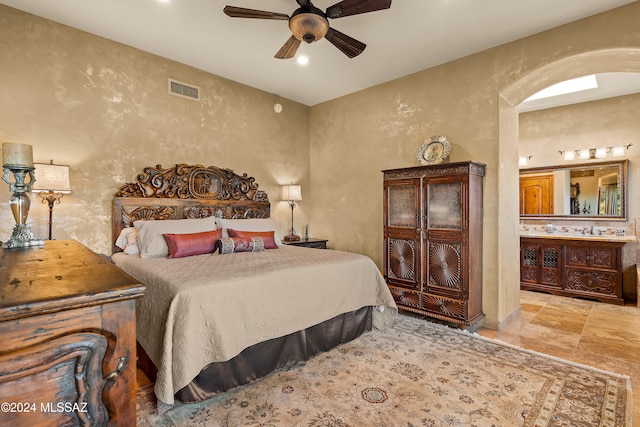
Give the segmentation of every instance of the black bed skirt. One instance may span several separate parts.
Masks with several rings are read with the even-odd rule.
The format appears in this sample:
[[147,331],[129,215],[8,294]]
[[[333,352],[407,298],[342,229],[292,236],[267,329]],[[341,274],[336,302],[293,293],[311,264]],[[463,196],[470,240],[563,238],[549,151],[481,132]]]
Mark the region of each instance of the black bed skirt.
[[343,343],[349,342],[372,328],[372,307],[364,307],[358,310],[340,315],[304,330],[256,344],[246,349],[229,361],[209,364],[199,374],[193,381],[175,394],[177,400],[183,402],[193,402],[205,400],[218,394],[248,383],[277,370],[289,368],[308,360],[316,354],[327,351]]

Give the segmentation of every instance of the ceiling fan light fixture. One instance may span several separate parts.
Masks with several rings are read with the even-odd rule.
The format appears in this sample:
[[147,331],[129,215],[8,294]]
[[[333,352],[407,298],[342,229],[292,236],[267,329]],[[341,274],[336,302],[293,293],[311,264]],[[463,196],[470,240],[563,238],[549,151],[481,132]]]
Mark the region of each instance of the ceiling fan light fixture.
[[319,40],[323,38],[329,29],[329,24],[326,18],[312,10],[309,12],[303,12],[295,14],[289,19],[289,27],[294,36],[299,40],[307,43],[311,43]]

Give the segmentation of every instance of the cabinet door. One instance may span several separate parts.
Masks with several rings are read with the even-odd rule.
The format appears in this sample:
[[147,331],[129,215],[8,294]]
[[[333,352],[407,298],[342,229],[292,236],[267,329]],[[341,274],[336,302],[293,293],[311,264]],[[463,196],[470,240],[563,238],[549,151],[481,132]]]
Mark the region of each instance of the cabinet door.
[[420,275],[420,264],[421,254],[420,239],[422,224],[419,214],[420,204],[420,179],[407,179],[405,180],[391,180],[385,181],[384,188],[385,192],[384,203],[385,209],[384,213],[385,267],[385,275],[389,284],[419,291]]
[[425,217],[426,227],[426,245],[425,286],[429,293],[465,300],[468,296],[468,239],[466,215],[467,193],[468,185],[465,177],[455,176],[450,177],[427,178],[424,187],[424,197],[426,201]]
[[521,283],[525,284],[540,285],[544,285],[558,287],[562,287],[562,245],[558,245],[546,243],[542,244],[536,241],[521,239],[521,260],[520,267]]
[[106,426],[109,420],[109,415],[102,401],[102,392],[105,384],[102,373],[102,364],[107,345],[105,336],[95,333],[88,332],[65,335],[22,349],[0,355],[0,402],[14,402],[21,405],[15,412],[7,411],[0,412],[0,424],[5,426],[14,425],[77,425]]
[[521,239],[520,252],[520,279],[521,283],[538,284],[541,282],[540,275],[540,268],[541,262],[540,257],[541,249],[541,245],[537,243]]
[[618,251],[617,247],[611,247],[601,243],[597,246],[591,245],[580,245],[574,244],[570,245],[566,245],[566,252],[567,266],[574,267],[582,267],[612,270],[617,270],[618,258]]
[[620,263],[621,244],[614,244],[602,242],[596,243],[572,243],[565,246],[566,267],[565,272],[565,290],[587,295],[591,294],[602,298],[611,298],[618,301],[622,301],[622,276],[619,270],[621,268]]
[[426,215],[426,228],[429,230],[437,229],[448,230],[462,230],[465,226],[465,196],[466,192],[465,184],[461,179],[454,177],[455,178],[433,179],[429,179],[425,185]]
[[588,246],[576,245],[566,245],[566,265],[569,267],[586,267],[590,266],[591,255],[590,254],[590,249]]
[[427,242],[427,279],[426,288],[429,293],[463,299],[468,298],[468,281],[465,276],[467,271],[463,268],[464,263],[463,259],[466,255],[466,249],[460,241],[453,241],[432,237]]
[[607,269],[616,270],[618,261],[618,252],[617,248],[603,247],[593,247],[590,252],[591,257],[590,261],[593,268],[603,269]]
[[541,284],[546,285],[560,287],[562,286],[562,245],[552,245],[546,244],[541,246],[541,259],[542,263],[541,268]]

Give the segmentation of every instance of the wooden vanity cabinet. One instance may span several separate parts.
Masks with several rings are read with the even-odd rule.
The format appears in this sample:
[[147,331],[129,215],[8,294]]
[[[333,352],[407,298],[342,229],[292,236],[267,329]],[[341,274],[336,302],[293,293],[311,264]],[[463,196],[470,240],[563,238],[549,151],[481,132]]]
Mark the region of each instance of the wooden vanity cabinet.
[[520,265],[521,283],[525,286],[529,284],[540,287],[549,287],[553,289],[562,289],[563,246],[556,241],[543,242],[539,239],[529,239],[521,238]]
[[385,279],[399,308],[460,325],[471,325],[485,317],[482,308],[482,181],[485,171],[485,165],[474,162],[460,162],[389,170],[384,170],[384,247]]
[[136,351],[134,299],[142,295],[145,288],[105,259],[74,240],[45,241],[45,247],[0,250],[0,401],[5,405],[0,413],[0,426],[129,426],[136,424]]
[[623,304],[622,287],[622,249],[623,243],[601,242],[573,242],[565,244],[565,291],[585,295],[591,295],[596,294],[601,301]]
[[[583,297],[600,301],[623,305],[624,301],[622,293],[622,248],[625,242],[590,241],[582,239],[575,239],[529,238],[521,237],[520,261],[521,281],[521,289],[528,290],[540,290],[559,295]],[[545,250],[547,254],[554,251],[553,260],[558,253],[559,257],[556,267],[545,265],[549,261],[549,257],[543,259],[541,255]],[[536,250],[538,255],[537,264],[533,255]]]

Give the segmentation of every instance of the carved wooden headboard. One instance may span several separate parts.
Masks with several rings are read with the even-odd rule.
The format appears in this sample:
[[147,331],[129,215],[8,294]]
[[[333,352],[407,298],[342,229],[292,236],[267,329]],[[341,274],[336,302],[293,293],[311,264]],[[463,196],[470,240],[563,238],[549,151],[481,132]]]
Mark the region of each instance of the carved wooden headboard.
[[[246,173],[241,176],[228,169],[211,166],[177,164],[173,167],[164,169],[160,164],[155,167],[145,167],[142,174],[137,175],[137,182],[130,182],[121,187],[115,196],[113,206],[113,218],[112,239],[114,243],[123,228],[133,226],[133,221],[143,219],[169,220],[174,219],[201,218],[212,216],[223,218],[266,218],[270,216],[270,204],[266,193],[258,189],[258,185],[253,177],[248,177]],[[113,252],[121,250],[114,245]]]

